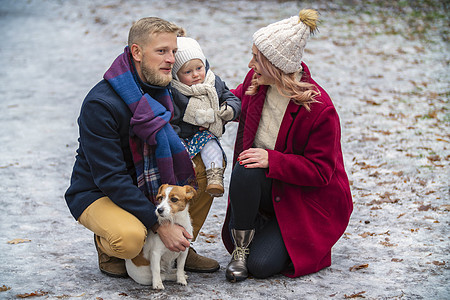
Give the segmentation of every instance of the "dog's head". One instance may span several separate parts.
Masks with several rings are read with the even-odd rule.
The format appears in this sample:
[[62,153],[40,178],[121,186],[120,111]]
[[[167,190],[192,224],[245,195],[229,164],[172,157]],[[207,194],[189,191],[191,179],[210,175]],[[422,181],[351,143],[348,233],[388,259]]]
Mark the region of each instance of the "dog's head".
[[188,206],[189,201],[194,198],[197,194],[195,189],[191,186],[187,185],[183,186],[178,186],[166,184],[162,184],[159,189],[156,198],[157,203],[156,214],[160,222],[166,220],[173,221],[173,216],[177,213],[185,210]]

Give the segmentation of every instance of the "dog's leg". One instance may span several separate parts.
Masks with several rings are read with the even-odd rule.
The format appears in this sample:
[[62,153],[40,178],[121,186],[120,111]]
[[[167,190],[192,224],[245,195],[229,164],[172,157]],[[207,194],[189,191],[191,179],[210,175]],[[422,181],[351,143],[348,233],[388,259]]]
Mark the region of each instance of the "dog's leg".
[[164,288],[161,277],[161,265],[160,267],[161,259],[161,255],[160,251],[155,251],[155,250],[151,252],[150,257],[150,263],[152,275],[152,288],[154,289],[158,289],[163,290]]
[[186,286],[187,284],[187,277],[185,273],[184,268],[188,252],[188,250],[187,248],[184,252],[180,253],[180,254],[177,259],[177,283]]
[[177,272],[173,265],[169,265],[167,268],[167,269],[164,273],[164,270],[161,275],[162,279],[162,281],[175,281],[177,280],[177,276],[176,272]]

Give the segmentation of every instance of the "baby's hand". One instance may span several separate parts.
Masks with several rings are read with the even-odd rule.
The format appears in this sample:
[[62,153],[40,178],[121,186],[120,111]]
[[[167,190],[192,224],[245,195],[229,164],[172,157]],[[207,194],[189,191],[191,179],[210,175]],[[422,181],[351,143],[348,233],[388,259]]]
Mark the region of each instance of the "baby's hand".
[[227,122],[232,120],[234,116],[234,111],[232,107],[227,105],[226,101],[224,104],[223,103],[219,109],[218,116],[223,120]]

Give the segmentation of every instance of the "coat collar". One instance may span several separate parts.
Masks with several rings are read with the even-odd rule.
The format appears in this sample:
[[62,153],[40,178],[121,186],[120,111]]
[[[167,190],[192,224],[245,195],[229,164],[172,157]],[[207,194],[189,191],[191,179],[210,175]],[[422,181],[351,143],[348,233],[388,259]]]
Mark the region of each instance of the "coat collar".
[[[302,106],[294,103],[291,99],[288,105],[282,121],[280,127],[275,146],[275,150],[280,151],[284,151],[286,147],[286,138],[290,130],[295,119],[302,108]],[[301,81],[309,82],[310,75],[308,67],[302,62],[303,73]]]
[[277,137],[277,139],[274,150],[282,152],[285,150],[286,146],[287,137],[294,121],[298,114],[302,106],[296,104],[291,100],[288,105],[287,107],[282,121],[280,127]]
[[[268,86],[260,86],[257,94],[251,97],[247,108],[244,132],[243,133],[243,150],[252,147],[259,124],[268,88]],[[293,122],[302,108],[302,106],[296,104],[292,101],[290,101],[287,107],[282,121],[280,127],[275,146],[275,150],[280,151],[284,151],[286,147],[286,137],[288,134]],[[310,82],[310,75],[309,70],[306,65],[302,61],[303,75],[301,81]],[[251,78],[253,74],[253,70],[251,70],[248,77]]]
[[257,94],[250,97],[250,100],[246,109],[246,114],[245,125],[243,135],[243,149],[247,149],[252,147],[259,124],[262,113],[263,108],[268,87],[269,86],[260,86]]

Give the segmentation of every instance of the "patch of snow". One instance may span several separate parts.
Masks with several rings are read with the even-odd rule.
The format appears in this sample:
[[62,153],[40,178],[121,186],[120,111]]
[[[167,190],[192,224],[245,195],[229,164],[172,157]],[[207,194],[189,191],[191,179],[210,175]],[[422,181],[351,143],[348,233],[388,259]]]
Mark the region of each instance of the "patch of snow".
[[[341,117],[343,151],[354,199],[354,211],[346,233],[333,249],[333,265],[317,273],[293,279],[278,275],[265,280],[249,279],[243,283],[231,284],[225,280],[225,268],[230,258],[220,239],[220,230],[225,214],[227,194],[215,200],[207,220],[194,246],[199,253],[217,259],[222,268],[214,274],[189,274],[188,287],[167,283],[165,291],[156,292],[129,279],[114,279],[99,273],[92,233],[73,220],[62,197],[68,185],[77,146],[78,129],[76,122],[82,100],[125,46],[129,28],[134,21],[145,16],[158,16],[181,25],[187,29],[188,35],[198,39],[214,71],[233,88],[242,81],[248,70],[252,35],[258,28],[298,13],[301,4],[296,1],[190,1],[171,0],[167,1],[109,1],[4,0],[0,9],[0,65],[4,68],[0,75],[0,145],[0,254],[0,288],[4,285],[11,289],[0,292],[0,299],[12,299],[17,295],[41,290],[47,292],[46,298],[161,299],[339,299],[359,294],[370,299],[446,299],[450,293],[449,278],[449,137],[448,97],[449,93],[448,44],[433,30],[429,30],[429,42],[383,32],[381,12],[356,14],[347,7],[320,1],[313,7],[321,8],[320,32],[310,40],[304,58],[314,77],[332,97]],[[229,124],[222,141],[231,163],[236,124]],[[407,32],[408,23],[396,20],[394,30]],[[16,244],[6,243],[18,237],[32,241]],[[368,264],[367,268],[351,271],[352,266]],[[231,165],[228,165],[225,182],[228,187]]]

